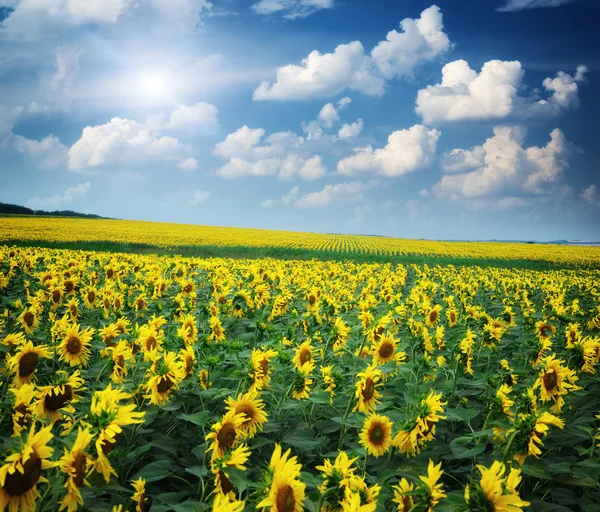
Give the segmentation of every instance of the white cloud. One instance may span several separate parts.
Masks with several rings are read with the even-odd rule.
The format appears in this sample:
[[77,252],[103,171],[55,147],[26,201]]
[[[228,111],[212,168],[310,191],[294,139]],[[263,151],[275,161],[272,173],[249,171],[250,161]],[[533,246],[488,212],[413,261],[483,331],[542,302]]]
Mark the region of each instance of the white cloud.
[[252,10],[257,14],[264,15],[281,14],[284,19],[292,20],[305,18],[318,11],[324,9],[330,9],[334,7],[334,0],[261,0],[252,6]]
[[35,196],[26,202],[27,207],[37,210],[56,210],[63,209],[73,202],[86,196],[90,190],[91,186],[90,182],[87,182],[68,189],[64,193],[44,198]]
[[201,190],[196,190],[198,191],[195,191],[190,202],[191,205],[197,205],[202,203],[206,201],[210,198],[210,192]]
[[368,183],[364,183],[360,181],[354,181],[333,185],[325,185],[320,191],[314,192],[301,196],[295,202],[295,206],[303,208],[308,208],[325,206],[332,203],[343,202],[354,202],[362,200],[366,191],[374,186],[376,182]]
[[216,144],[214,149],[213,154],[227,158],[242,154],[246,154],[260,142],[265,133],[265,130],[261,128],[254,129],[250,128],[246,125],[244,125],[235,132],[227,135],[226,139],[222,142]]
[[218,128],[219,122],[218,110],[213,104],[199,102],[191,106],[187,106],[183,105],[179,107],[171,113],[166,129],[175,130],[181,130],[194,131],[198,130],[209,131],[213,131]]
[[386,80],[411,74],[413,70],[419,63],[430,60],[448,49],[451,44],[443,30],[442,17],[437,6],[432,6],[422,12],[420,18],[416,20],[407,18],[401,22],[402,34],[395,31],[389,32],[386,40],[377,44],[370,55],[366,54],[363,46],[359,40],[337,46],[333,53],[321,53],[317,50],[312,51],[299,65],[291,64],[277,68],[275,82],[263,82],[254,92],[253,99],[258,100],[300,100],[331,97],[347,89],[358,91],[375,96],[383,94]]
[[506,4],[498,8],[498,11],[508,12],[513,11],[518,11],[527,9],[556,7],[564,5],[572,2],[575,0],[507,0]]
[[272,175],[277,173],[281,166],[281,160],[276,158],[268,158],[259,160],[255,162],[251,162],[238,157],[233,157],[229,162],[217,170],[217,174],[225,178],[236,178],[244,176],[259,176]]
[[69,170],[80,171],[110,166],[117,167],[145,162],[149,165],[154,165],[168,161],[180,161],[189,149],[174,138],[162,135],[151,131],[142,124],[132,120],[120,118],[114,118],[106,124],[94,126],[88,126],[83,129],[81,137],[69,150]]
[[371,146],[355,149],[355,154],[338,162],[337,169],[339,174],[354,174],[362,172],[375,172],[387,176],[398,176],[412,172],[429,164],[434,159],[438,139],[442,133],[437,130],[428,128],[422,125],[415,125],[410,128],[393,132],[388,138],[388,144],[383,148],[374,150]]
[[437,197],[447,196],[453,199],[497,196],[517,196],[525,194],[540,195],[554,193],[563,173],[568,167],[568,158],[571,152],[571,146],[559,129],[554,129],[550,135],[550,141],[543,147],[523,147],[525,131],[516,127],[499,126],[494,128],[494,134],[480,147],[473,148],[464,154],[483,151],[483,158],[479,166],[469,171],[458,174],[446,175],[432,188]]
[[300,189],[298,185],[295,185],[289,192],[283,196],[282,195],[281,201],[280,199],[281,204],[286,205],[286,206],[294,203],[299,196],[300,192]]
[[457,148],[445,153],[442,160],[442,167],[445,173],[450,173],[462,172],[482,166],[484,164],[485,150],[480,146],[476,146],[467,150]]
[[178,165],[179,168],[185,171],[192,172],[198,169],[198,160],[193,157],[189,157],[184,160]]
[[35,159],[40,161],[41,167],[45,169],[53,169],[66,166],[68,158],[68,148],[62,144],[58,138],[53,135],[50,135],[38,141],[29,139],[18,135],[14,137],[14,148],[21,153],[26,154]]
[[379,42],[371,53],[374,62],[385,78],[390,79],[411,74],[414,68],[421,62],[430,60],[450,49],[450,41],[443,29],[442,15],[439,8],[434,5],[422,11],[419,19],[406,18],[400,22],[401,32],[393,30],[388,33],[385,41]]
[[129,0],[105,0],[101,1],[83,0],[20,0],[14,4],[13,10],[0,26],[0,35],[11,40],[37,40],[47,36],[61,34],[66,29],[89,24],[107,26],[137,22],[144,26],[145,30],[161,30],[179,34],[193,32],[200,23],[202,14],[210,10],[212,6],[205,0],[147,0],[140,2]]
[[344,109],[348,107],[351,104],[352,100],[351,98],[347,97],[342,97],[338,102],[338,106],[340,109]]
[[588,204],[593,206],[600,207],[600,195],[595,184],[591,184],[585,189],[581,192],[580,196],[583,201]]
[[350,123],[352,124],[344,123],[338,132],[338,138],[343,140],[355,138],[362,132],[364,126],[363,121],[360,117],[356,122]]
[[336,109],[332,103],[328,103],[323,106],[317,118],[323,123],[323,125],[329,129],[331,129],[335,123],[337,123],[340,119],[338,113]]
[[583,66],[579,66],[575,77],[561,71],[554,79],[546,78],[542,85],[549,94],[548,98],[536,101],[518,95],[519,90],[523,89],[522,81],[524,74],[520,61],[506,61],[494,60],[486,62],[479,73],[469,67],[468,63],[462,59],[446,64],[442,69],[442,83],[428,86],[418,91],[415,111],[423,117],[425,123],[432,124],[455,121],[505,118],[512,115],[524,116],[545,115],[556,115],[568,108],[578,105],[578,82],[584,81],[587,69]]

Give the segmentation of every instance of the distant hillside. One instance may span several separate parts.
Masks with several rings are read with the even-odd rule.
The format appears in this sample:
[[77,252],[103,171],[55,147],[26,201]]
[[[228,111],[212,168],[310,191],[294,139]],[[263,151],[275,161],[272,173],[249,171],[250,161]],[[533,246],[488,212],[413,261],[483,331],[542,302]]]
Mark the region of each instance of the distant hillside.
[[85,214],[69,210],[53,211],[35,210],[18,205],[3,203],[0,202],[0,214],[29,215],[63,217],[74,217],[94,219],[107,219],[109,218],[93,214]]

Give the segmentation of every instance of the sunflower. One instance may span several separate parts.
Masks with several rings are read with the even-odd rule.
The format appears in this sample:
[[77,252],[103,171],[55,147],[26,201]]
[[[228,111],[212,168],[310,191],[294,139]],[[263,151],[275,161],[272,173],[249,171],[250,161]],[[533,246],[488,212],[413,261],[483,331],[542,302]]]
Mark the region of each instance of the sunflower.
[[442,463],[435,465],[432,460],[429,460],[427,476],[419,476],[420,480],[425,484],[425,490],[427,494],[426,502],[428,507],[426,510],[432,512],[434,508],[446,495],[443,489],[443,484],[438,482],[443,474],[444,473],[441,469]]
[[559,412],[564,401],[562,397],[570,391],[574,391],[580,389],[575,383],[578,379],[576,372],[563,365],[564,361],[553,356],[547,356],[542,361],[542,368],[538,377],[533,386],[533,390],[539,388],[541,401],[554,401],[557,410],[553,410],[553,412]]
[[247,470],[245,464],[251,455],[250,451],[246,445],[240,445],[235,448],[227,451],[223,457],[211,460],[211,470],[215,477],[215,487],[217,492],[232,498],[236,497],[234,492],[235,488],[227,476],[225,468],[233,468],[243,471]]
[[503,413],[512,421],[514,418],[514,414],[511,410],[511,408],[514,404],[514,400],[512,400],[508,395],[512,392],[512,388],[506,384],[503,384],[498,390],[496,394],[497,399],[500,401],[500,407]]
[[14,401],[12,417],[13,427],[13,436],[20,436],[23,430],[25,430],[32,421],[32,403],[36,395],[34,384],[24,384],[18,389],[9,389],[14,395]]
[[516,423],[515,428],[509,432],[516,431],[513,443],[516,454],[513,458],[522,465],[528,455],[532,455],[537,458],[542,454],[540,447],[543,446],[542,438],[548,434],[550,425],[563,429],[565,424],[563,420],[546,411],[538,415],[534,413],[522,416]]
[[319,489],[324,498],[324,507],[327,512],[338,510],[342,502],[345,498],[345,490],[350,485],[350,481],[356,470],[355,463],[359,457],[349,458],[345,451],[341,451],[336,458],[333,465],[329,459],[325,459],[324,464],[320,466],[316,466],[316,469],[322,472],[324,480]]
[[359,442],[366,450],[368,454],[379,457],[388,451],[392,443],[392,424],[387,416],[372,414],[365,421],[362,429],[359,435]]
[[333,396],[335,396],[334,390],[336,386],[335,379],[332,373],[333,365],[324,367],[320,365],[320,370],[322,375],[325,388],[329,393],[331,398],[329,400],[330,406],[333,402]]
[[140,477],[140,478],[132,482],[132,486],[135,491],[131,499],[136,503],[135,512],[146,512],[146,492],[145,490],[146,480]]
[[448,324],[450,328],[454,327],[457,324],[458,320],[458,316],[456,310],[452,309],[448,309],[446,312],[446,317],[448,321]]
[[66,474],[66,479],[65,486],[67,494],[59,504],[61,505],[60,510],[68,509],[68,512],[75,512],[84,502],[79,489],[84,485],[90,485],[85,478],[85,474],[90,455],[86,450],[93,438],[93,436],[89,429],[79,428],[77,437],[70,451],[65,448],[64,454],[57,463],[61,471]]
[[300,476],[301,466],[297,461],[297,456],[289,457],[291,450],[290,448],[282,455],[281,445],[276,444],[275,449],[271,458],[267,476],[268,488],[266,491],[266,496],[262,501],[258,503],[257,508],[262,508],[269,507],[270,512],[302,512],[306,485],[300,481]]
[[334,353],[342,351],[346,343],[350,336],[351,328],[339,317],[335,320],[332,334],[335,336],[334,344],[333,345]]
[[476,335],[472,333],[471,329],[469,328],[466,333],[464,338],[460,341],[459,345],[460,353],[461,351],[460,357],[465,363],[465,372],[470,375],[473,375],[473,371],[472,366],[473,357],[472,352],[475,341]]
[[238,443],[240,438],[243,436],[242,425],[247,419],[245,414],[238,414],[233,410],[229,410],[222,418],[219,422],[215,423],[211,428],[212,431],[206,436],[206,441],[211,443],[207,450],[212,452],[212,459],[221,459],[227,451],[235,447]]
[[481,474],[481,479],[479,484],[475,484],[471,486],[467,486],[465,490],[465,500],[470,510],[474,511],[485,510],[496,512],[521,512],[523,509],[531,504],[521,499],[516,489],[522,478],[518,469],[511,469],[509,476],[504,476],[507,468],[504,464],[495,460],[490,468],[480,465],[477,468]]
[[212,384],[209,380],[209,374],[208,370],[204,369],[199,371],[199,378],[200,384],[203,389],[204,390],[208,389],[211,385]]
[[55,465],[49,460],[54,450],[47,445],[53,438],[50,426],[43,428],[36,433],[34,424],[30,429],[27,439],[18,452],[13,453],[5,458],[4,464],[0,469],[0,511],[8,507],[10,511],[34,512],[36,508],[36,500],[40,495],[36,487],[38,482],[49,482],[41,475],[43,470],[53,467]]
[[145,398],[149,399],[152,404],[159,405],[163,405],[168,401],[171,392],[179,388],[179,384],[183,379],[181,369],[176,360],[177,355],[173,352],[166,352],[160,357],[156,358],[147,373],[146,376],[147,381],[145,385],[145,389],[146,393]]
[[69,363],[71,367],[80,365],[87,366],[87,362],[91,354],[90,347],[93,335],[95,331],[91,326],[81,331],[81,326],[77,324],[68,327],[60,344],[57,348],[57,352],[60,354],[59,361],[65,361]]
[[377,389],[377,384],[381,379],[382,372],[373,364],[371,364],[364,371],[357,374],[358,381],[356,384],[355,396],[357,402],[353,410],[354,411],[358,410],[365,414],[369,414],[375,410],[381,396]]
[[93,396],[89,413],[86,417],[86,421],[97,435],[95,443],[97,457],[93,464],[94,471],[102,474],[106,482],[109,482],[111,474],[117,476],[108,459],[108,455],[112,452],[119,436],[122,432],[124,426],[142,423],[146,412],[137,412],[135,403],[130,403],[132,396],[121,389],[114,388],[109,384],[104,390],[96,391]]
[[1,344],[7,347],[12,351],[12,348],[15,347],[26,344],[27,342],[24,334],[20,332],[16,333],[9,333],[2,339]]
[[124,378],[128,373],[127,362],[133,362],[135,359],[131,347],[124,339],[117,344],[102,351],[102,356],[110,355],[113,363],[113,370],[111,376],[112,381],[117,384],[121,384],[124,382]]
[[25,384],[31,382],[37,367],[40,357],[49,358],[53,356],[50,348],[44,345],[34,346],[31,341],[19,347],[15,355],[8,359],[7,366],[14,375],[13,384],[14,388],[18,388]]
[[278,355],[278,352],[271,349],[262,351],[264,350],[253,349],[251,357],[251,372],[249,375],[252,380],[251,390],[255,390],[259,391],[269,387],[270,379],[270,373],[272,369],[270,366],[270,360]]
[[393,487],[394,493],[394,497],[393,502],[398,503],[397,512],[409,512],[414,505],[414,501],[412,495],[414,491],[414,484],[410,483],[406,478],[402,478],[398,484]]
[[121,317],[116,320],[115,325],[116,329],[119,334],[128,334],[129,332],[130,320],[125,317]]
[[212,512],[243,512],[245,509],[245,501],[240,501],[235,499],[231,500],[226,496],[222,494],[216,493],[213,504]]
[[313,379],[312,379],[305,375],[301,374],[296,374],[296,377],[292,387],[293,391],[292,395],[294,399],[300,400],[309,398],[310,394],[310,387],[313,383]]
[[57,377],[54,384],[49,385],[38,388],[37,400],[34,406],[35,415],[41,418],[48,418],[53,422],[59,420],[62,415],[60,411],[62,409],[70,410],[70,402],[76,401],[78,397],[76,391],[82,389],[84,382],[78,369],[72,375],[68,375],[66,371],[56,371]]
[[194,371],[194,366],[196,359],[194,349],[190,346],[186,344],[186,347],[179,352],[178,355],[179,360],[182,379],[188,378]]
[[39,312],[37,308],[32,306],[26,309],[24,309],[17,319],[25,333],[30,335],[33,334],[39,325],[40,319]]
[[265,411],[265,405],[256,391],[249,391],[248,393],[238,395],[237,400],[230,397],[226,398],[227,411],[233,410],[237,414],[245,414],[245,420],[240,427],[243,435],[251,438],[255,436],[258,431],[262,431],[262,426],[267,420],[267,415]]
[[193,315],[187,313],[181,320],[182,325],[177,332],[178,336],[183,339],[186,344],[192,344],[196,342],[198,338],[197,337],[198,331],[195,319]]
[[535,324],[535,329],[537,334],[539,338],[544,339],[544,340],[550,338],[556,331],[556,327],[544,321],[540,321]]
[[377,502],[370,502],[363,504],[361,502],[361,494],[358,492],[354,492],[349,489],[346,489],[345,498],[341,503],[341,512],[375,512],[377,506]]
[[211,333],[208,337],[208,341],[213,341],[213,340],[221,342],[225,340],[226,338],[223,327],[221,321],[218,316],[210,316],[209,322],[211,329]]
[[391,361],[395,361],[399,363],[405,360],[406,356],[405,352],[396,352],[397,344],[397,340],[392,336],[386,333],[374,345],[372,349],[373,355],[373,363],[377,365],[381,365]]
[[425,322],[428,327],[432,328],[435,326],[439,319],[442,308],[440,305],[435,305],[426,315]]
[[99,330],[99,334],[102,338],[103,341],[107,347],[115,346],[115,340],[120,334],[115,323],[112,323],[105,326]]
[[92,287],[88,287],[87,289],[83,290],[82,294],[83,294],[84,305],[89,309],[94,309],[98,296],[97,290]]
[[72,322],[77,322],[80,313],[79,310],[79,303],[77,299],[78,298],[73,297],[68,301],[67,306],[67,311],[70,317]]
[[144,361],[153,361],[157,356],[158,352],[162,351],[162,347],[164,335],[162,330],[157,330],[153,327],[149,325],[142,325],[138,331],[138,336],[135,343],[139,346],[144,354]]
[[296,349],[295,354],[292,360],[297,370],[301,373],[307,375],[311,373],[314,370],[315,364],[313,356],[313,347],[310,339],[308,339],[304,342]]

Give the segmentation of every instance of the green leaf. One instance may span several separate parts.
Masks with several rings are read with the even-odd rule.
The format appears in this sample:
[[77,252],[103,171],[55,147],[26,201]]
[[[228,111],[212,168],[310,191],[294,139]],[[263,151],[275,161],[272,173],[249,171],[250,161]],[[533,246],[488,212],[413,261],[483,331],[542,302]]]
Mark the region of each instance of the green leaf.
[[191,414],[178,414],[177,417],[179,419],[190,422],[201,427],[203,427],[207,422],[209,418],[209,411],[201,411]]
[[223,470],[233,485],[241,492],[247,489],[249,482],[246,475],[245,471],[236,468],[228,467],[223,467]]
[[186,468],[185,469],[186,472],[198,477],[200,479],[204,478],[208,473],[208,469],[204,466],[199,465]]
[[470,458],[479,454],[485,451],[486,445],[485,443],[477,444],[473,436],[464,436],[454,439],[450,444],[450,448],[455,458]]
[[172,464],[170,460],[160,460],[149,464],[142,468],[131,480],[136,480],[141,477],[145,479],[148,482],[155,482],[167,477],[170,475]]

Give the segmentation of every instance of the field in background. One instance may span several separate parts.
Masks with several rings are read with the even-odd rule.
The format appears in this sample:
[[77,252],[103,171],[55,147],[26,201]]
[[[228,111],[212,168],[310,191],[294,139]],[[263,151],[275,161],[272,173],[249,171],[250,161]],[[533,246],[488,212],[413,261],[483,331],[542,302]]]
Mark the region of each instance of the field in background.
[[115,250],[125,252],[165,252],[202,256],[269,257],[305,259],[314,257],[323,259],[343,257],[360,261],[452,263],[462,263],[489,266],[491,262],[499,266],[560,267],[600,267],[600,248],[596,247],[540,244],[484,242],[449,242],[362,236],[294,232],[116,220],[99,220],[68,218],[40,218],[7,216],[0,218],[0,243],[100,250]]

